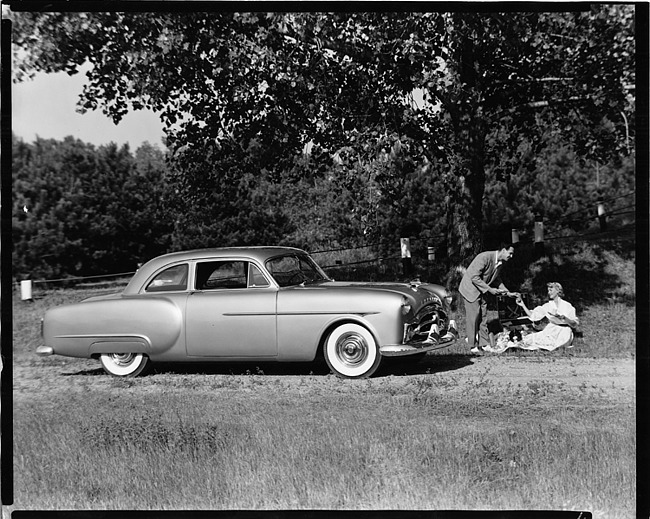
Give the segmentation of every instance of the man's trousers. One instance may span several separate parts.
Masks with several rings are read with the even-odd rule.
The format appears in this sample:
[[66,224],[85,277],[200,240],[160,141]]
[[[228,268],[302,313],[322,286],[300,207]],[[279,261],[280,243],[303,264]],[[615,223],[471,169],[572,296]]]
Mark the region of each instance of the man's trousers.
[[476,338],[478,333],[480,348],[489,344],[489,340],[487,324],[487,303],[484,296],[480,295],[476,301],[470,302],[463,297],[465,305],[467,340],[470,348],[476,346]]

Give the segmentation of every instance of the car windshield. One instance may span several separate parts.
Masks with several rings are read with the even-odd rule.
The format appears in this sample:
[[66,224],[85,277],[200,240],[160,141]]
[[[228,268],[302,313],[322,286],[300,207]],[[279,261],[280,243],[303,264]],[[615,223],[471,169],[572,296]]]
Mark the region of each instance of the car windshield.
[[270,259],[265,263],[268,270],[280,287],[284,287],[296,285],[321,282],[330,280],[329,278],[314,261],[310,256],[306,255],[291,254]]

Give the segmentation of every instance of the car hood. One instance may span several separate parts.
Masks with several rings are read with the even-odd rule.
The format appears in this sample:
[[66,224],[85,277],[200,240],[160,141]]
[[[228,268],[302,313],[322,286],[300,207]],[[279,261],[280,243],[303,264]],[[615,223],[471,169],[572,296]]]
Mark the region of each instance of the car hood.
[[329,281],[317,284],[319,288],[338,290],[358,290],[390,292],[405,296],[416,309],[433,301],[432,297],[433,293],[439,297],[444,306],[446,303],[445,297],[449,295],[445,287],[436,284],[420,283],[376,282]]

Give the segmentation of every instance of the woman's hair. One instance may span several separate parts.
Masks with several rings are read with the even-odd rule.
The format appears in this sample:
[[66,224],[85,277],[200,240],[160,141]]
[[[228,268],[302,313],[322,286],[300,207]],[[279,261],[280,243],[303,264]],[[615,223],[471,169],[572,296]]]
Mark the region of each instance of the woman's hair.
[[563,288],[561,284],[557,282],[551,282],[547,283],[547,288],[549,288],[553,287],[557,289],[558,293],[559,296],[562,297],[564,296],[564,292]]

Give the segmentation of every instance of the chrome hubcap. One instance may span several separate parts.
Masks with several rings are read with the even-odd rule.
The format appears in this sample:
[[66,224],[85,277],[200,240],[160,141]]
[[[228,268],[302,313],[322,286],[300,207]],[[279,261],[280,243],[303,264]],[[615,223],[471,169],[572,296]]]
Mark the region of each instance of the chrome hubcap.
[[111,358],[115,364],[121,366],[125,366],[131,364],[135,359],[135,354],[131,353],[117,353],[111,355]]
[[341,336],[336,343],[336,354],[340,361],[348,365],[356,365],[362,362],[367,358],[368,352],[368,347],[366,342],[362,336],[354,333],[349,333]]

